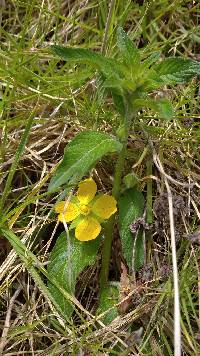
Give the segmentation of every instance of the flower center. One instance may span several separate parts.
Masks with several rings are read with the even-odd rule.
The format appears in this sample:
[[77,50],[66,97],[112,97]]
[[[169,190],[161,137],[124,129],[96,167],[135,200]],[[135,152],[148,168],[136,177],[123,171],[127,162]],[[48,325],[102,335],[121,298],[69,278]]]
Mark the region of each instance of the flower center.
[[81,205],[80,208],[81,214],[84,215],[88,215],[89,214],[91,209],[89,209],[91,208],[85,205]]

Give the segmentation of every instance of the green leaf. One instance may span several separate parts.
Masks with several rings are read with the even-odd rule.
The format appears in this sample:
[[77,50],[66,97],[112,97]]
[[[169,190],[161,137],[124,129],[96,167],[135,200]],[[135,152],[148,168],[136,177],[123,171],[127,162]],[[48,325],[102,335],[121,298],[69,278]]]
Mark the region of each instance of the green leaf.
[[[95,240],[87,242],[81,242],[76,239],[70,230],[70,246],[69,246],[67,238],[65,231],[59,236],[53,249],[50,256],[50,261],[48,265],[48,272],[50,277],[56,279],[56,280],[62,288],[66,290],[69,294],[74,295],[77,278],[84,268],[94,263],[96,259],[96,255],[99,247],[100,241],[100,237]],[[62,310],[66,316],[70,317],[74,309],[72,303],[70,303],[58,289],[55,285],[49,282],[49,289],[53,297]]]
[[117,30],[117,43],[119,48],[122,53],[123,57],[127,63],[127,64],[131,64],[133,67],[138,65],[140,62],[140,56],[139,51],[137,48],[126,33],[123,29],[124,28],[119,27]]
[[118,202],[119,210],[120,235],[123,255],[127,263],[130,270],[133,268],[137,270],[137,269],[141,267],[144,261],[144,251],[141,231],[134,237],[130,230],[130,225],[137,219],[143,215],[144,203],[144,198],[142,193],[136,189],[132,188],[125,191],[125,193],[120,197]]
[[150,98],[145,98],[147,99],[136,99],[134,102],[134,106],[138,108],[136,109],[144,108],[144,107],[152,109],[153,111],[158,113],[161,117],[167,120],[171,120],[173,118],[174,112],[173,107],[171,103],[167,98],[163,98],[158,100],[154,100]]
[[190,59],[186,59],[177,57],[171,57],[164,60],[160,63],[156,65],[153,67],[156,72],[160,77],[164,84],[177,84],[186,82],[193,77],[197,75],[200,75],[200,62],[194,61]]
[[127,190],[128,189],[132,188],[138,185],[139,181],[139,179],[137,175],[133,172],[129,173],[124,177],[124,182],[126,186]]
[[119,90],[118,90],[114,88],[110,90],[112,91],[111,92],[112,96],[114,105],[119,114],[123,117],[124,117],[125,113],[125,109],[124,100],[122,95]]
[[111,80],[112,79],[107,80],[101,73],[97,78],[97,99],[99,103],[99,105],[103,103],[108,92],[111,92],[113,100],[114,105],[119,114],[123,116],[124,118],[125,112],[124,102],[123,95],[121,85],[121,81],[115,79]]
[[81,132],[66,146],[63,159],[57,170],[51,180],[48,189],[50,192],[55,190],[63,184],[76,184],[96,163],[103,155],[121,150],[122,144],[114,138],[107,134],[102,132],[94,132],[90,131],[88,132]]
[[109,76],[117,77],[120,73],[120,64],[118,65],[115,60],[111,58],[107,58],[102,55],[98,53],[96,53],[88,49],[79,48],[75,48],[65,47],[57,45],[53,45],[52,48],[53,52],[57,54],[59,56],[67,61],[71,62],[89,64],[93,66],[97,69],[101,71],[106,77]]
[[144,265],[145,257],[144,243],[143,238],[143,232],[140,228],[137,232],[137,233],[134,240],[134,252],[133,257],[134,265],[134,270],[137,271]]
[[[104,289],[101,294],[100,299],[99,306],[97,311],[97,315],[98,315],[104,312],[108,311],[101,319],[102,322],[106,325],[108,325],[119,315],[117,307],[114,306],[119,302],[119,291],[117,287],[112,285],[110,285]],[[108,309],[113,308],[110,310]]]
[[96,78],[97,93],[96,91],[98,106],[101,107],[105,101],[105,99],[108,93],[108,89],[104,87],[105,77],[102,73],[99,73]]
[[142,61],[142,66],[140,66],[144,69],[148,69],[153,64],[160,58],[161,52],[153,52],[151,55]]
[[123,92],[126,91],[130,91],[134,92],[137,87],[137,83],[138,84],[135,80],[125,79],[119,79],[107,78],[109,79],[105,80],[104,85],[105,88],[109,88],[111,91],[111,93],[113,89],[118,91],[122,95]]
[[125,108],[123,96],[122,80],[118,79],[113,79],[109,77],[110,78],[106,79],[104,77],[104,81],[102,82],[102,86],[106,92],[110,91],[112,95],[114,105],[119,114],[123,116],[125,115]]
[[163,80],[159,75],[154,69],[154,67],[151,67],[144,77],[144,79],[143,83],[142,88],[144,92],[151,92],[156,89],[161,87],[165,84]]
[[157,111],[161,116],[163,118],[167,120],[171,120],[173,118],[174,112],[172,104],[168,99],[164,98],[155,101],[157,109]]

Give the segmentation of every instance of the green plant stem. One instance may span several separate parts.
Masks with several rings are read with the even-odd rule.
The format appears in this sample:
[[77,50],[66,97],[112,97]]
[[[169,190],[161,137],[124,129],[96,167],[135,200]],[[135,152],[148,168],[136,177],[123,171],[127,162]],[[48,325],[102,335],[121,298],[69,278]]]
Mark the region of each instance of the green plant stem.
[[[148,224],[152,224],[153,222],[153,217],[152,200],[152,183],[152,179],[148,179],[147,182],[147,210],[146,219]],[[152,161],[151,159],[147,162],[146,167],[146,172],[147,176],[151,176],[152,174]]]
[[[109,266],[113,236],[113,229],[115,222],[115,215],[108,220],[108,221],[105,226],[104,231],[104,239],[105,239],[103,247],[102,256],[102,261],[100,277],[100,291],[102,291],[105,287],[107,283],[109,270]],[[119,196],[120,192],[121,178],[123,170],[126,153],[126,148],[127,144],[124,144],[120,155],[117,162],[116,167],[113,187],[112,194],[115,198],[117,200]]]
[[[147,195],[146,214],[146,219],[147,223],[151,225],[153,222],[153,203],[152,198],[153,200],[153,194],[152,179],[148,179],[147,182]],[[149,263],[150,261],[151,248],[152,240],[152,235],[150,231],[147,231],[146,233],[147,247],[147,255],[148,253],[147,259]],[[146,165],[146,172],[147,176],[151,176],[152,174],[152,161],[150,158]]]
[[[114,181],[112,193],[116,200],[118,200],[120,193],[121,184],[121,180],[124,168],[125,158],[126,158],[127,144],[129,132],[133,116],[133,112],[131,103],[127,99],[126,104],[126,114],[124,120],[124,135],[122,139],[123,146],[117,161],[115,169]],[[113,230],[115,222],[115,216],[112,216],[105,225],[104,232],[104,242],[102,254],[102,260],[100,276],[100,294],[106,286],[108,281],[109,267],[111,251],[112,242],[113,238]]]

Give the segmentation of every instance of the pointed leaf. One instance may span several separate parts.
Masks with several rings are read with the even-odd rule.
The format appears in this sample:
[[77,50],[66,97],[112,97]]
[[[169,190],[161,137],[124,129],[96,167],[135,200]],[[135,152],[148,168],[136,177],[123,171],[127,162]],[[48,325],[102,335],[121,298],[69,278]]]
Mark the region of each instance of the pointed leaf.
[[[107,58],[102,55],[98,53],[96,53],[88,49],[79,48],[75,48],[65,47],[57,45],[53,45],[55,46],[52,46],[52,50],[59,56],[64,59],[70,62],[89,64],[93,66],[97,69],[101,71],[105,76],[110,76],[117,77],[117,73],[119,75],[120,71],[118,65],[115,60],[111,58]],[[118,72],[119,69],[119,74]]]
[[76,184],[96,163],[103,155],[121,150],[122,144],[118,141],[109,135],[105,133],[101,132],[94,132],[90,131],[88,132],[81,132],[66,146],[63,159],[61,163],[58,167],[55,173],[50,182],[48,190],[53,191],[62,185],[68,183],[72,184]]
[[[95,240],[87,242],[81,242],[76,239],[70,230],[70,246],[69,246],[67,238],[65,231],[59,236],[53,249],[50,256],[50,261],[48,265],[48,270],[49,276],[54,278],[59,284],[64,289],[70,294],[73,295],[75,292],[75,288],[78,276],[82,272],[84,268],[94,263],[96,259],[96,255],[99,247],[100,241],[100,237]],[[73,306],[63,295],[54,284],[49,283],[49,289],[52,295],[66,316],[70,317],[73,311]]]
[[124,58],[127,63],[127,64],[131,64],[137,66],[140,62],[140,56],[139,51],[137,48],[126,33],[120,26],[117,30],[117,42],[118,46],[122,53]]
[[146,98],[148,99],[136,99],[134,102],[134,106],[138,108],[138,109],[143,108],[149,108],[156,112],[163,118],[167,120],[171,120],[173,118],[174,112],[173,107],[171,103],[167,98],[163,98],[158,100],[154,100],[150,98]]
[[193,77],[197,75],[200,75],[200,62],[194,61],[190,59],[186,59],[177,57],[171,57],[164,60],[159,64],[155,65],[153,68],[163,81],[164,84],[177,84],[186,82]]
[[[134,239],[134,237],[130,230],[130,226],[135,220],[143,215],[144,203],[144,198],[141,192],[133,188],[125,191],[125,193],[120,197],[118,202],[119,210],[120,234],[123,255],[127,263],[130,270],[133,268],[138,269],[142,265],[144,258],[144,251],[143,246],[142,237],[140,232]],[[135,252],[133,251],[135,247]]]

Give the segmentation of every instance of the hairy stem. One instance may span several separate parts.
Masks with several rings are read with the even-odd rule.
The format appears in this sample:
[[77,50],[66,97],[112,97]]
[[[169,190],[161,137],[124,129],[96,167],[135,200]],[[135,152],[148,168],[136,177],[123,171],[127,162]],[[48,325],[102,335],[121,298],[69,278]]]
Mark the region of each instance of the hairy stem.
[[[132,106],[127,99],[126,104],[126,114],[124,120],[124,135],[122,139],[123,146],[118,158],[115,169],[114,181],[112,193],[116,200],[118,200],[120,193],[121,184],[121,180],[123,172],[126,155],[128,137],[133,115]],[[115,216],[112,216],[105,225],[104,234],[104,242],[102,254],[102,262],[100,276],[100,293],[106,287],[108,279],[111,250],[112,243],[113,237],[113,230],[115,222]]]
[[[113,230],[115,222],[115,215],[114,214],[108,221],[105,226],[104,231],[104,242],[102,254],[102,261],[100,277],[100,289],[102,292],[102,289],[106,286],[108,278],[109,268],[109,264],[110,260],[111,250],[113,235]],[[126,152],[126,144],[124,143],[123,147],[117,162],[116,167],[113,187],[112,194],[115,198],[117,200],[119,196],[120,192],[121,178],[123,170]]]

